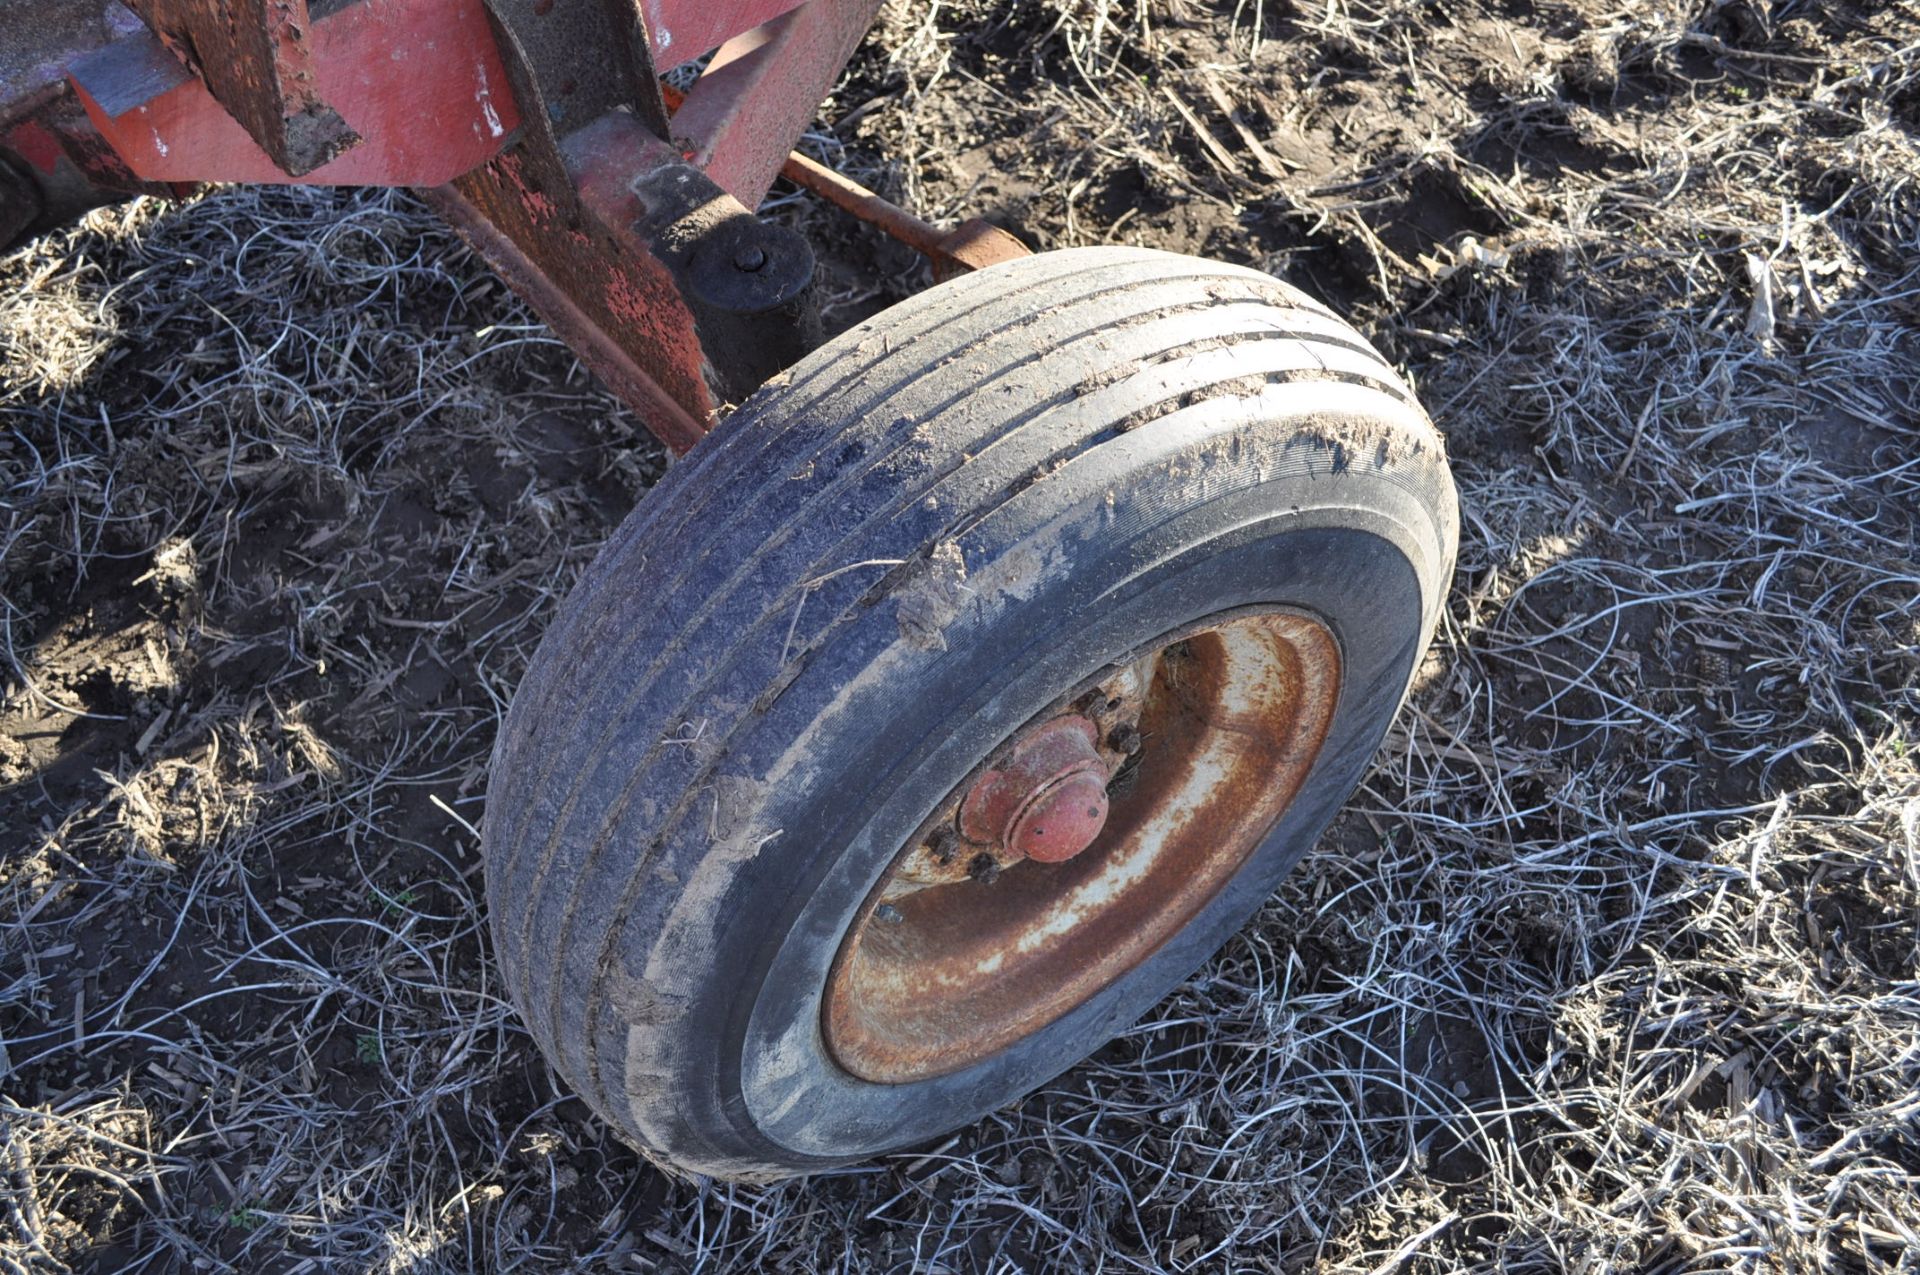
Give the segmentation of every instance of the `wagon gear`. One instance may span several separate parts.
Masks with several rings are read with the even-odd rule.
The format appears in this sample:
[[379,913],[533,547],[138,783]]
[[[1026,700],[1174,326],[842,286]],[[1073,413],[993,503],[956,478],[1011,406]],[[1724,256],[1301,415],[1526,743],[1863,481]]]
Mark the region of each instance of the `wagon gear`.
[[[1360,781],[1433,634],[1458,535],[1443,444],[1404,384],[1359,335],[1311,299],[1257,271],[1121,247],[1038,253],[978,218],[943,232],[790,150],[878,9],[878,0],[522,0],[131,1],[146,27],[110,29],[61,0],[0,54],[0,234],[111,193],[237,180],[416,186],[670,448],[684,456],[613,537],[550,626],[497,739],[483,837],[493,948],[515,1005],[554,1067],[611,1126],[651,1157],[680,1169],[743,1179],[789,1176],[916,1144],[976,1118],[1068,1068],[1132,1023],[1247,922]],[[753,212],[780,173],[928,254],[937,285],[821,345],[811,247]],[[685,96],[662,91],[660,73],[713,54]]]

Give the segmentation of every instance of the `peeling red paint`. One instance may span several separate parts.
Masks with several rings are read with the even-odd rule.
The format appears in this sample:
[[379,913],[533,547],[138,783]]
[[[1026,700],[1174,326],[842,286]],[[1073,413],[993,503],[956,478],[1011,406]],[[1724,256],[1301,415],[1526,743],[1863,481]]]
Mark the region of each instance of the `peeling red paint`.
[[6,146],[45,174],[52,175],[64,151],[57,138],[39,121],[30,119],[15,126],[6,133]]
[[170,76],[141,70],[163,51],[136,54],[136,47],[155,43],[144,31],[70,65],[71,80],[99,133],[123,156],[130,170],[149,180],[249,182],[348,185],[432,185],[444,183],[495,156],[522,121],[480,0],[356,0],[311,23],[313,93],[336,109],[360,143],[295,178],[289,176],[197,77],[176,66]]
[[650,317],[647,299],[623,275],[615,274],[610,278],[606,291],[607,306],[615,316],[635,325],[645,324]]
[[499,157],[494,166],[505,184],[512,187],[515,194],[536,225],[549,228],[557,218],[558,208],[554,201],[536,188],[527,178],[520,155],[509,153]]

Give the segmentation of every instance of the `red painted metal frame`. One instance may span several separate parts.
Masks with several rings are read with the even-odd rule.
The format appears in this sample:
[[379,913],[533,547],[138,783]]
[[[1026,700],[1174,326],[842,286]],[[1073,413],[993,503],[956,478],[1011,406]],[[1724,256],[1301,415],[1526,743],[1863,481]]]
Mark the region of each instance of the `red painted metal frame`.
[[672,119],[673,135],[691,160],[749,209],[761,203],[798,139],[876,16],[882,0],[816,1],[728,41],[719,50]]
[[[71,80],[96,128],[131,171],[146,181],[396,185],[438,185],[485,162],[502,149],[520,121],[482,0],[351,0],[313,20],[299,47],[312,74],[303,99],[333,109],[358,141],[330,160],[296,173],[280,163],[256,139],[273,112],[253,109],[254,132],[231,109],[243,94],[215,78],[211,87],[152,33],[142,32],[78,57],[71,67]],[[776,135],[783,159],[864,32],[879,0],[633,0],[641,6],[656,71],[679,66],[767,22],[779,20],[780,32],[768,43],[776,58],[750,58],[731,73],[751,108],[737,114],[758,137],[740,146],[719,146],[724,164],[736,153],[765,153]],[[533,12],[565,17],[564,5],[599,4],[604,0],[535,0]],[[703,134],[703,148],[729,140],[724,119]],[[702,103],[724,104],[729,85],[698,91]],[[564,80],[548,88],[558,112],[572,86]],[[740,74],[749,65],[777,68],[777,76]],[[257,95],[279,103],[285,95],[263,89]],[[0,84],[0,119],[11,114]],[[775,162],[758,190],[762,196],[779,163]]]
[[[655,70],[662,73],[692,61],[745,32],[751,31],[801,6],[806,0],[636,0],[647,27]],[[815,108],[825,93],[812,100]],[[835,66],[845,65],[845,55]]]
[[[686,451],[711,427],[727,380],[716,364],[737,362],[738,350],[702,348],[700,321],[680,275],[687,245],[723,223],[749,218],[747,209],[717,188],[677,150],[625,110],[608,110],[584,126],[558,136],[548,104],[553,87],[534,74],[535,59],[547,51],[526,48],[525,33],[544,34],[517,15],[495,29],[526,119],[516,144],[483,166],[425,194],[596,372],[633,405],[656,435],[676,452]],[[816,102],[794,106],[811,116]]]
[[[687,452],[707,431],[706,411],[696,418],[682,402],[670,395],[639,360],[602,322],[591,303],[559,283],[517,245],[513,237],[489,216],[488,206],[467,197],[454,185],[428,191],[429,202],[571,348],[577,357],[642,418],[651,433],[677,455]],[[688,361],[682,348],[691,340],[698,360],[698,338],[677,299],[655,315],[655,325],[671,329],[671,344],[654,347],[656,353],[684,367]],[[616,295],[637,297],[629,280]]]
[[675,151],[624,113],[612,112],[570,137],[549,157],[537,149],[511,151],[449,185],[425,193],[433,204],[572,347],[581,360],[642,415],[652,432],[675,452],[685,452],[704,435],[717,404],[702,374],[704,359],[693,316],[671,272],[632,228],[642,212],[633,188],[636,175],[683,162]]
[[127,0],[159,38],[196,76],[285,173],[299,175],[315,169],[358,141],[356,134],[320,95],[309,33],[313,25],[306,0]]
[[[68,90],[35,82],[17,98],[0,82],[0,142],[45,175],[66,161],[106,188],[150,190],[207,181],[417,186],[671,448],[684,452],[709,428],[721,403],[768,373],[752,352],[786,351],[808,331],[801,276],[770,301],[716,303],[707,292],[714,253],[695,253],[695,241],[736,242],[798,139],[873,19],[882,0],[343,0],[306,19],[306,0],[132,0],[157,30],[78,33]],[[671,124],[672,143],[648,131],[645,120],[661,121],[654,75],[720,48]],[[789,269],[810,259],[803,244],[774,258]]]
[[184,193],[184,189],[147,181],[137,176],[98,132],[72,95],[53,89],[42,92],[31,108],[0,124],[0,148],[22,159],[55,206],[61,206],[60,193],[71,190],[77,197],[71,206],[84,207],[89,202],[81,192],[92,189],[164,195]]
[[314,22],[309,41],[316,71],[315,92],[334,104],[359,141],[336,158],[291,178],[197,78],[150,34],[131,36],[74,64],[70,77],[96,128],[129,167],[145,180],[372,185],[438,185],[497,155],[521,119],[481,0],[357,1]]

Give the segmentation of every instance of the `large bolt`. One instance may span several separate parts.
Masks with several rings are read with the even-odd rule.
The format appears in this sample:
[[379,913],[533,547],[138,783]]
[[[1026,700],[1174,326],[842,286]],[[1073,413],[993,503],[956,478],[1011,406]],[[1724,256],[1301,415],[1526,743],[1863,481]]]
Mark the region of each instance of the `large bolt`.
[[1044,862],[1062,862],[1082,852],[1101,834],[1108,812],[1108,766],[1095,747],[1099,729],[1088,718],[1070,713],[1046,722],[1019,739],[1004,762],[980,776],[961,803],[960,829],[974,844],[1003,846],[1017,856]]
[[959,850],[959,835],[950,824],[942,824],[934,829],[927,842],[930,852],[937,863],[942,866],[947,866],[953,863]]

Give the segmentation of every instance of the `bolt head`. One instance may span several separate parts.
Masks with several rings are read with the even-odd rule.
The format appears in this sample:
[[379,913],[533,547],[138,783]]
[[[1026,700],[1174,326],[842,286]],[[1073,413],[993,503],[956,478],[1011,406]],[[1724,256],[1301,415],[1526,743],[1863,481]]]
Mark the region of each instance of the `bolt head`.
[[751,273],[759,271],[766,265],[767,257],[764,249],[756,245],[747,245],[739,249],[734,256],[734,266],[742,272]]
[[943,825],[935,828],[927,843],[930,852],[937,863],[943,866],[949,865],[954,861],[960,847],[960,840],[957,832],[949,825]]

